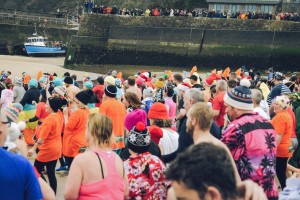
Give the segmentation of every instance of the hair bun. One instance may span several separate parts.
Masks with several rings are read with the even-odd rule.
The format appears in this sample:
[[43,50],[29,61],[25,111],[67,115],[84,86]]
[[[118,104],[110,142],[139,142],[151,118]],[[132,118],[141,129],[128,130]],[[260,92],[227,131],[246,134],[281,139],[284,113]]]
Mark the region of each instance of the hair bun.
[[240,86],[243,86],[248,88],[252,85],[251,84],[249,80],[244,78],[244,80],[243,78],[240,82]]

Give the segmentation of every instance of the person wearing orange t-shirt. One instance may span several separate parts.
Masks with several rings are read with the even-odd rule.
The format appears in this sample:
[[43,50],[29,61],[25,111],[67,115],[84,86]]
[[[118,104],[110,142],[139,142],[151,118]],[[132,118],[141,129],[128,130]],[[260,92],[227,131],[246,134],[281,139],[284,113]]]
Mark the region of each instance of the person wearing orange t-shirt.
[[291,139],[293,124],[292,118],[286,109],[289,107],[290,100],[287,97],[282,95],[283,96],[278,96],[273,100],[274,104],[274,109],[275,117],[271,120],[271,124],[272,124],[276,132],[277,151],[276,162],[276,173],[282,189],[284,189],[286,185],[286,176],[287,162],[292,153],[288,151],[291,144]]
[[125,130],[124,123],[126,115],[126,110],[124,104],[117,100],[116,97],[117,90],[116,86],[112,85],[107,85],[109,86],[106,86],[104,91],[105,93],[105,101],[103,101],[100,107],[100,113],[104,114],[112,120],[113,124],[113,133],[116,137],[116,141],[114,145],[114,149],[117,151],[125,147],[124,140],[124,132]]
[[62,143],[61,140],[61,132],[63,127],[64,119],[63,120],[62,106],[67,104],[66,100],[59,98],[49,98],[46,105],[46,109],[49,115],[43,122],[41,126],[39,127],[38,132],[39,138],[34,145],[28,152],[28,156],[31,157],[38,147],[39,151],[35,160],[34,165],[43,178],[45,179],[41,173],[46,165],[48,178],[52,189],[56,194],[57,185],[57,181],[55,175],[55,168],[57,161],[61,156]]
[[76,110],[68,117],[67,109],[64,110],[65,126],[63,138],[63,155],[65,156],[68,166],[69,170],[74,158],[78,155],[81,147],[86,147],[87,145],[85,138],[85,132],[86,128],[87,120],[90,114],[89,109],[87,105],[90,99],[92,98],[93,94],[92,90],[85,90],[80,92],[75,95],[75,99],[72,101],[74,102],[71,106]]

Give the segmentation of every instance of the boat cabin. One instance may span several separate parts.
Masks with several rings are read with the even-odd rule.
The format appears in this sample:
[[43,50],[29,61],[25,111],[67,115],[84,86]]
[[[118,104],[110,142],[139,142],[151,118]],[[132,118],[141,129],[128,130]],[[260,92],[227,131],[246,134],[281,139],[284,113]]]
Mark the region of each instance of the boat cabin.
[[28,43],[45,42],[47,38],[45,38],[41,36],[36,36],[38,37],[28,37],[26,41]]

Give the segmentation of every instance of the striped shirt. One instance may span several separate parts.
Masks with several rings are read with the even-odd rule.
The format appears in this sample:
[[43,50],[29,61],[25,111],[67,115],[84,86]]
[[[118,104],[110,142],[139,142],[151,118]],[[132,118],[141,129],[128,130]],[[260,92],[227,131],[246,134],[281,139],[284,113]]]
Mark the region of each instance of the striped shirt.
[[285,85],[283,83],[279,83],[281,84],[276,85],[271,91],[268,96],[267,101],[268,105],[270,106],[272,102],[273,99],[278,96],[285,94],[290,94],[291,92],[289,88]]

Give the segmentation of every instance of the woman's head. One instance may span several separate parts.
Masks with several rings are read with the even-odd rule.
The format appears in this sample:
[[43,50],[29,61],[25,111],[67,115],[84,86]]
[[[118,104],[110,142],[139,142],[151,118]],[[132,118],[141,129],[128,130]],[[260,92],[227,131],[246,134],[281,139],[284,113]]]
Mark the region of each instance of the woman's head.
[[279,112],[283,110],[284,110],[290,106],[290,102],[289,98],[284,95],[279,96],[275,97],[275,99],[273,101],[274,112],[277,114]]
[[124,96],[125,97],[123,103],[124,103],[126,107],[130,105],[133,109],[136,109],[141,107],[142,103],[141,101],[135,93],[130,92],[126,92]]
[[93,143],[99,146],[112,146],[114,142],[114,139],[112,133],[113,127],[111,119],[102,114],[94,113],[89,116],[87,124],[86,133],[86,138],[90,144]]
[[67,101],[64,99],[56,97],[52,97],[48,98],[48,101],[46,105],[46,109],[48,113],[53,113],[54,111],[54,113],[58,112],[58,110],[62,111],[62,107],[65,105],[67,105]]
[[79,107],[85,107],[88,103],[94,94],[92,90],[88,89],[83,91],[82,91],[76,94],[75,97],[76,97],[75,99],[75,103],[77,103]]

